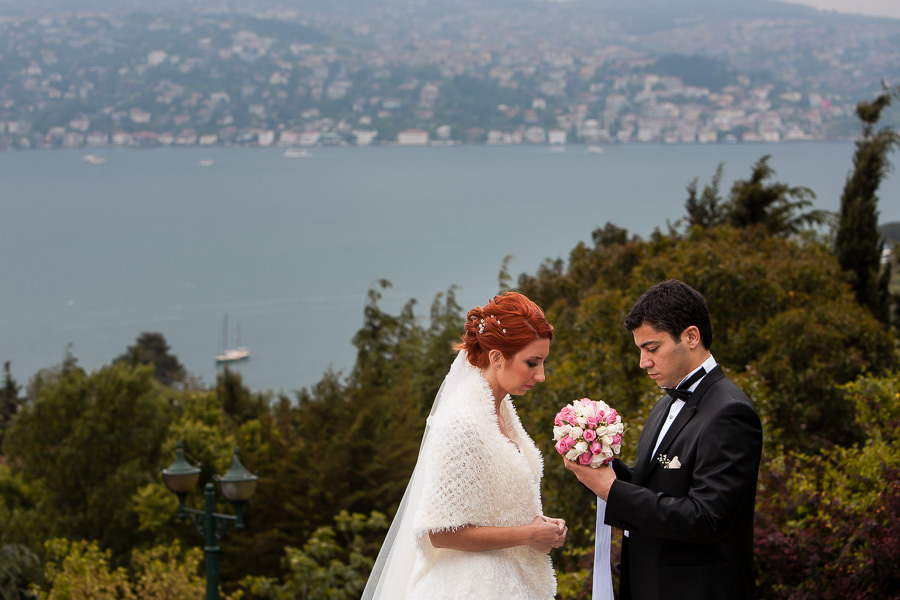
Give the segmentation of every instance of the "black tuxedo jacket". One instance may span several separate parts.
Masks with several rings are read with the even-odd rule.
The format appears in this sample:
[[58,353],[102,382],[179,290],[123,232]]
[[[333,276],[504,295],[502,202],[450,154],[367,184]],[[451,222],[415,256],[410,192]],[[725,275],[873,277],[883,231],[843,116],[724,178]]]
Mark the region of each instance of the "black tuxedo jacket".
[[[751,401],[717,366],[705,376],[672,424],[654,456],[650,456],[662,421],[667,417],[668,397],[664,396],[651,412],[638,442],[636,465],[631,469],[617,459],[613,464],[617,477],[611,488],[606,508],[606,523],[627,530],[629,535],[624,538],[620,579],[620,600],[665,600],[681,599],[737,600],[755,598],[753,566],[753,521],[756,487],[762,447],[761,422]],[[657,458],[663,454],[671,461],[676,455],[682,467],[665,469]]]

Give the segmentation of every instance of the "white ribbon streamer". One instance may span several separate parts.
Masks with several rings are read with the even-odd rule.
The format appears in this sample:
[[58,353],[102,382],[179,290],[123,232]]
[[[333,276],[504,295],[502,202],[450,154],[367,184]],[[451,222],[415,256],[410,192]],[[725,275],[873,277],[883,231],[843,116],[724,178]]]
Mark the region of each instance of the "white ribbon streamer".
[[597,496],[597,511],[593,579],[593,585],[592,600],[614,600],[611,572],[611,560],[610,556],[611,540],[611,527],[605,524],[605,516],[606,502]]

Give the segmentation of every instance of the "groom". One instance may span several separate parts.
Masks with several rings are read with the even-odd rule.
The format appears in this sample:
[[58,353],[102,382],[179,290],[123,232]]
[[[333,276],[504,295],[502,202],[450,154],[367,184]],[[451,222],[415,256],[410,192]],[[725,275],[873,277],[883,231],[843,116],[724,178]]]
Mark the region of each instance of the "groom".
[[624,529],[619,600],[662,600],[681,599],[738,600],[755,598],[753,566],[753,522],[756,485],[762,445],[761,421],[750,399],[726,377],[710,353],[712,334],[707,305],[701,294],[681,281],[669,280],[650,287],[632,308],[624,322],[640,352],[640,365],[666,393],[651,411],[638,441],[636,463],[632,469],[617,459],[611,468],[589,468],[565,459],[564,464],[599,497],[607,501],[605,523]]

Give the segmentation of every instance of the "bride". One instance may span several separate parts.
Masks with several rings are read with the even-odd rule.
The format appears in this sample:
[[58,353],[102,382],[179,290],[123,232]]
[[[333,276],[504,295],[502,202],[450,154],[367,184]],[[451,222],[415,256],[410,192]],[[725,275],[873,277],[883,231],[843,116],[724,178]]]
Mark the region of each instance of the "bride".
[[553,600],[557,588],[549,551],[564,544],[568,528],[562,519],[543,517],[540,493],[543,463],[541,454],[522,426],[510,397],[522,395],[544,379],[544,367],[554,330],[539,307],[521,293],[507,292],[468,312],[462,339],[454,347],[458,353],[431,408],[416,467],[363,593],[362,600],[457,600],[461,598],[536,600]]

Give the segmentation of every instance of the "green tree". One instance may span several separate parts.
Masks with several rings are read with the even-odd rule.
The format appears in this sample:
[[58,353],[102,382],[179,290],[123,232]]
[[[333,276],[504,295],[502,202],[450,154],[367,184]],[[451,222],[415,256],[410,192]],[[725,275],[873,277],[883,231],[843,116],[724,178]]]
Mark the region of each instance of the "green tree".
[[389,522],[383,513],[373,512],[369,516],[341,511],[334,519],[334,527],[328,525],[317,528],[301,548],[289,547],[285,548],[284,564],[287,570],[283,584],[271,578],[248,578],[244,584],[255,597],[274,600],[354,600],[360,597],[377,554],[378,544],[373,543],[373,538],[382,537],[375,535],[387,530]]
[[[182,552],[178,543],[136,551],[131,562],[131,570],[121,566],[116,567],[109,551],[102,550],[96,542],[55,539],[47,543],[48,562],[46,568],[47,583],[43,586],[33,586],[37,598],[44,600],[82,600],[87,598],[101,600],[127,600],[148,598],[174,600],[195,600],[205,595],[205,581],[198,575],[200,568],[201,550],[197,548]],[[231,597],[237,600],[239,595]]]
[[131,591],[125,569],[110,566],[110,552],[101,550],[95,542],[73,542],[63,539],[58,539],[47,542],[47,553],[50,557],[46,569],[49,590],[36,590],[38,600],[78,600],[86,598],[97,600],[133,600],[135,597]]
[[233,371],[226,366],[217,377],[216,386],[216,393],[219,403],[225,414],[239,424],[252,419],[265,412],[269,399],[265,393],[255,393],[244,386],[241,374],[237,371]]
[[0,448],[2,448],[2,444],[4,433],[9,424],[20,409],[23,401],[19,396],[21,387],[12,377],[10,367],[10,361],[4,362],[4,375],[2,387],[0,387]]
[[876,127],[884,111],[900,93],[900,86],[892,89],[885,89],[873,102],[863,101],[857,105],[857,115],[862,123],[862,137],[857,141],[853,161],[854,169],[847,178],[841,198],[838,227],[835,238],[835,252],[842,268],[851,275],[851,281],[858,303],[867,307],[883,322],[889,321],[888,269],[884,269],[884,276],[880,277],[883,240],[878,228],[877,191],[882,181],[891,168],[888,155],[900,140],[898,133],[888,128],[876,131]]
[[687,214],[687,227],[699,226],[704,228],[722,224],[725,218],[725,211],[724,202],[720,195],[719,188],[724,167],[724,163],[719,163],[710,183],[704,186],[703,192],[698,195],[697,185],[699,180],[695,177],[687,187],[688,197],[685,203],[685,207]]
[[43,384],[39,395],[18,414],[7,432],[3,447],[7,457],[31,484],[40,487],[47,502],[40,512],[57,536],[98,541],[121,558],[136,542],[136,519],[129,508],[130,498],[139,486],[155,478],[161,462],[160,450],[171,416],[167,399],[154,380],[152,368],[120,365],[102,367],[89,376],[77,368]]
[[116,358],[114,362],[122,362],[131,366],[146,365],[154,365],[154,375],[161,383],[171,386],[184,381],[185,377],[185,371],[178,358],[169,352],[170,348],[162,333],[155,332],[143,332],[138,337],[135,343],[127,348],[126,352]]
[[780,599],[857,597],[864,598],[896,598],[900,593],[900,579],[896,567],[900,558],[900,378],[895,371],[879,377],[864,376],[842,387],[843,400],[852,407],[856,426],[865,433],[865,441],[858,445],[826,447],[814,455],[792,452],[772,457],[764,467],[758,497],[755,552],[761,597]]
[[39,581],[42,576],[42,571],[39,557],[27,547],[16,544],[1,544],[0,549],[0,600],[23,600],[35,597],[28,590],[28,584]]
[[132,560],[132,569],[131,584],[136,598],[152,598],[174,600],[194,600],[204,597],[206,586],[205,579],[199,576],[201,569],[201,551],[198,546],[181,553],[178,542],[161,546],[156,546],[147,550],[136,552]]
[[800,186],[794,187],[778,182],[767,184],[765,182],[775,175],[775,171],[768,163],[771,155],[765,155],[754,164],[750,179],[734,181],[727,205],[726,222],[736,227],[762,226],[770,235],[787,235],[799,233],[806,227],[826,224],[829,219],[829,212],[822,210],[800,211],[812,205],[816,195],[810,188]]

